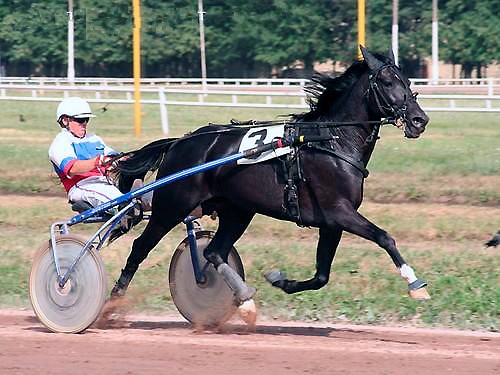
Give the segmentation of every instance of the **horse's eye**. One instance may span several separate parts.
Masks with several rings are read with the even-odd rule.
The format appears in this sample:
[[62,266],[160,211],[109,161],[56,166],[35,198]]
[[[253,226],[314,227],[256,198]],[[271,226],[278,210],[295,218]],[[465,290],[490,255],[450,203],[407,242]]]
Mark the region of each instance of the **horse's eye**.
[[386,81],[382,83],[384,84],[384,86],[388,88],[392,88],[393,84],[391,81]]

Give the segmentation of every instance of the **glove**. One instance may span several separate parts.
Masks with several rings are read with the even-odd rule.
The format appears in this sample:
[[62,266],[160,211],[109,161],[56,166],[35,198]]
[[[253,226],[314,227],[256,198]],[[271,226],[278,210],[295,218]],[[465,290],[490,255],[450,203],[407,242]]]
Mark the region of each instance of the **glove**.
[[105,169],[109,168],[112,162],[112,157],[103,155],[98,155],[94,160],[94,165],[99,168],[101,167]]

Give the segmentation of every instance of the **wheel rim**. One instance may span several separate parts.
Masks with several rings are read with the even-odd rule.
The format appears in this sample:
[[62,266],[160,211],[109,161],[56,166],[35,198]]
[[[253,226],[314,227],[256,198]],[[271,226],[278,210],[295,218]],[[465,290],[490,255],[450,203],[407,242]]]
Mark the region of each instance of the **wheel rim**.
[[[48,241],[38,252],[32,267],[30,278],[30,296],[33,308],[38,318],[46,327],[55,332],[74,333],[83,331],[94,322],[100,312],[105,301],[107,290],[107,279],[101,258],[95,251],[91,250],[83,255],[64,287],[60,288],[51,249]],[[57,238],[58,261],[62,275],[66,272],[85,244],[83,240],[73,236],[62,236]]]
[[[222,277],[210,264],[205,273],[206,280],[201,284],[197,284],[194,275],[187,238],[179,245],[175,251],[170,264],[169,275],[170,290],[173,301],[181,315],[196,326],[209,327],[218,325],[226,321],[233,315],[237,308],[234,298],[234,293],[227,285]],[[197,232],[198,255],[203,267],[205,261],[203,251],[210,241],[212,236],[212,232]],[[228,264],[244,278],[243,266],[240,258],[234,246],[228,257]]]

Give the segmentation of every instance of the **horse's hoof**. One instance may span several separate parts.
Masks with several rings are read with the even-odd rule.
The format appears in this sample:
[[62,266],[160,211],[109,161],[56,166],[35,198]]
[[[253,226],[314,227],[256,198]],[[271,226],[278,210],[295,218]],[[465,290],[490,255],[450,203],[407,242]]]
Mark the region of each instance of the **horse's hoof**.
[[242,303],[244,303],[249,300],[252,300],[253,296],[255,295],[257,291],[256,288],[248,286],[246,286],[246,288],[238,294],[238,297],[240,301],[246,301]]
[[286,279],[286,277],[285,273],[279,270],[275,269],[264,274],[265,279],[272,285],[274,286],[275,283]]
[[115,285],[112,290],[110,296],[111,299],[117,299],[125,296],[127,288],[122,288],[118,285]]
[[255,327],[257,314],[256,307],[255,303],[253,299],[249,299],[249,300],[243,302],[238,308],[238,314],[247,325],[249,329],[253,330]]
[[410,297],[416,300],[430,300],[431,298],[425,287],[420,288],[415,290],[409,290],[408,293]]

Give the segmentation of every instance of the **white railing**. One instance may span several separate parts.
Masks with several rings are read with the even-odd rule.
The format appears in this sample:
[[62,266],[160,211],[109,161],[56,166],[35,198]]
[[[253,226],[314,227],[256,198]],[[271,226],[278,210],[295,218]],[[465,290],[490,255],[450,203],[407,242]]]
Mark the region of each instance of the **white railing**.
[[[158,99],[142,99],[141,104],[154,104],[159,105],[163,133],[168,134],[168,118],[167,105],[224,107],[307,109],[306,96],[301,90],[286,90],[280,91],[258,90],[254,87],[250,90],[211,90],[166,88],[162,86],[142,87],[140,92]],[[89,102],[101,103],[130,104],[134,103],[132,86],[94,86],[78,85],[68,86],[28,84],[0,84],[0,100],[11,101],[38,101],[55,102],[60,101],[62,97],[67,97],[78,93],[86,97]],[[500,106],[492,106],[493,102],[500,100],[500,95],[490,94],[484,95],[440,94],[425,94],[419,95],[419,100],[447,101],[449,106],[433,107],[422,104],[423,109],[427,111],[482,112],[500,112]],[[485,105],[480,107],[457,105],[469,100],[478,101],[484,101]],[[286,103],[276,103],[273,98],[286,98],[291,99]],[[257,102],[252,102],[241,98],[256,98]],[[195,94],[197,99],[192,100]],[[215,96],[217,101],[211,99]],[[228,99],[221,101],[223,97]]]
[[444,85],[448,86],[453,85],[453,86],[462,85],[500,85],[500,78],[492,77],[487,78],[441,78],[436,81],[432,79],[414,78],[410,79],[411,83],[415,85],[428,85],[432,86],[439,85]]
[[[206,81],[207,85],[216,86],[294,86],[303,87],[308,81],[308,79],[262,78],[208,78],[204,81],[202,78],[141,78],[141,84],[145,86],[150,85],[201,85]],[[133,78],[80,77],[76,77],[72,83],[66,77],[0,77],[0,84],[29,84],[52,85],[123,85],[132,85],[134,82]],[[500,87],[500,78],[491,77],[489,78],[463,78],[457,79],[441,78],[436,81],[432,79],[416,78],[409,79],[413,85],[419,86],[435,86],[439,87],[456,86],[486,86],[490,85]]]
[[[176,85],[203,85],[205,81],[207,85],[216,86],[296,86],[301,87],[309,80],[305,79],[277,79],[255,78],[208,78],[204,80],[200,78],[141,78],[141,85],[146,86],[167,85],[165,86]],[[59,77],[0,77],[0,84],[7,84],[11,85],[20,84],[60,85],[133,85],[134,81],[133,78],[115,78],[93,77],[76,77],[73,82],[69,82],[67,78]]]

